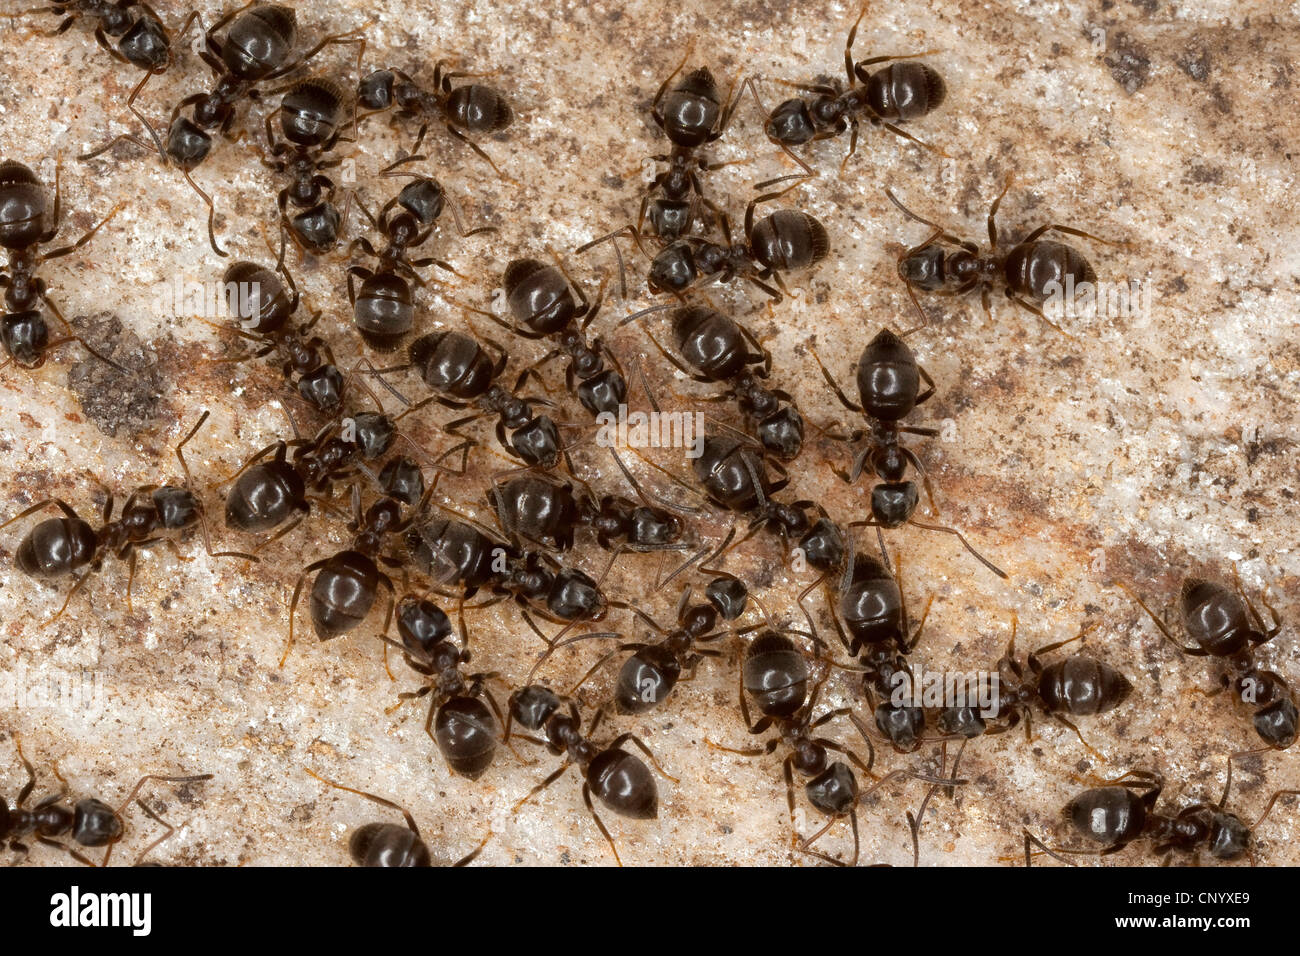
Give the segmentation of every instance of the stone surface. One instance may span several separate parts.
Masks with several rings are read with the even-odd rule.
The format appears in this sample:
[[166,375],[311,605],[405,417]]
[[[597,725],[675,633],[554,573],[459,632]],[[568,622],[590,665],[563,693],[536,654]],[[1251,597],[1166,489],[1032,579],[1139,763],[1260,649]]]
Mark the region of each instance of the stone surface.
[[[749,321],[811,422],[851,426],[817,373],[812,346],[845,384],[859,350],[880,326],[911,327],[916,317],[893,269],[898,252],[926,236],[886,200],[886,186],[918,213],[983,242],[987,207],[1014,172],[998,221],[1013,239],[1046,222],[1067,223],[1125,246],[1078,241],[1104,280],[1136,280],[1153,293],[1150,314],[1079,321],[1068,339],[999,297],[987,323],[976,299],[923,299],[931,322],[909,338],[939,387],[917,420],[942,425],[943,439],[916,444],[933,480],[943,516],[1011,575],[999,582],[946,536],[910,529],[889,533],[913,610],[934,597],[916,660],[929,669],[991,667],[1017,614],[1022,650],[1065,638],[1095,622],[1084,646],[1132,678],[1133,698],[1112,714],[1079,722],[1100,760],[1050,720],[970,747],[961,763],[972,784],[929,805],[922,834],[922,864],[984,863],[1020,853],[1022,829],[1066,841],[1059,810],[1088,776],[1154,768],[1170,779],[1169,805],[1219,797],[1226,754],[1257,745],[1246,712],[1191,691],[1214,684],[1210,664],[1178,656],[1115,583],[1129,582],[1155,603],[1171,602],[1185,573],[1229,576],[1235,561],[1251,594],[1266,588],[1287,626],[1262,658],[1300,685],[1296,555],[1300,252],[1296,202],[1298,7],[1266,2],[985,4],[909,1],[877,5],[859,31],[856,56],[930,50],[950,89],[943,109],[909,128],[950,159],[870,128],[840,174],[844,140],[814,144],[805,154],[821,175],[788,196],[826,223],[834,251],[815,272],[791,277],[799,297],[769,310],[756,290],[712,290],[712,300]],[[79,794],[118,802],[142,773],[214,773],[206,785],[147,787],[153,806],[182,830],[154,854],[177,864],[346,863],[346,831],[393,814],[312,780],[306,767],[409,806],[440,858],[456,859],[493,830],[483,862],[612,863],[571,774],[513,815],[510,808],[555,765],[548,756],[525,766],[506,750],[478,782],[451,778],[425,734],[418,704],[385,711],[417,683],[395,659],[393,683],[380,660],[378,614],[360,633],[326,644],[300,640],[281,670],[289,601],[300,567],[345,545],[340,523],[313,518],[253,566],[205,556],[199,538],[142,557],[128,609],[125,564],[110,560],[52,624],[65,593],[14,572],[12,556],[33,517],[0,532],[0,665],[10,681],[2,721],[43,771],[38,792],[53,792],[52,760]],[[776,81],[838,74],[853,9],[841,4],[481,3],[329,0],[302,10],[305,39],[372,21],[365,68],[393,64],[427,79],[440,56],[499,74],[517,109],[514,128],[482,145],[515,181],[504,181],[441,130],[430,131],[430,164],[470,221],[498,229],[466,240],[446,230],[431,245],[459,269],[445,294],[484,308],[508,258],[558,248],[589,288],[616,268],[608,245],[576,259],[571,249],[634,218],[649,156],[666,148],[648,113],[657,86],[697,38],[691,59],[726,79],[757,74],[768,107],[786,94]],[[177,173],[126,145],[87,165],[74,156],[136,126],[124,103],[138,75],[97,48],[81,25],[55,39],[36,34],[34,21],[0,21],[0,155],[40,167],[48,182],[62,156],[66,242],[123,202],[121,213],[87,246],[42,271],[65,316],[111,312],[157,355],[163,395],[156,419],[104,434],[67,384],[85,356],[72,345],[35,373],[9,366],[0,377],[0,497],[8,514],[54,494],[90,516],[113,491],[180,477],[172,447],[206,408],[213,416],[185,451],[199,483],[215,482],[288,428],[283,401],[303,430],[318,426],[268,364],[204,364],[243,347],[233,336],[159,306],[159,290],[177,280],[214,281],[224,267],[206,244],[203,204]],[[737,639],[657,713],[605,724],[639,733],[680,783],[661,782],[659,821],[640,824],[606,816],[626,863],[816,862],[793,852],[779,755],[747,760],[707,745],[749,746],[736,706]],[[278,186],[258,161],[262,106],[240,117],[249,138],[221,145],[194,178],[215,197],[220,238],[234,256],[267,261]],[[752,184],[795,169],[762,135],[762,116],[748,95],[711,159],[749,161],[708,174],[707,188],[740,223]],[[476,668],[522,680],[541,644],[511,607],[469,611]],[[911,863],[905,814],[925,792],[915,783],[887,784],[861,807],[862,861]],[[343,365],[363,354],[349,327],[342,253],[293,266]],[[833,476],[850,452],[831,441],[813,441],[794,469],[793,489],[849,521],[864,510],[865,482],[850,490]],[[651,299],[610,302],[598,323],[625,361],[641,358],[666,409],[708,392],[671,374],[643,332],[614,322]],[[773,541],[755,538],[727,564],[763,584],[759,599],[774,618],[802,622],[793,600],[814,578],[785,568]],[[376,117],[345,152],[368,208],[380,206],[397,184],[374,176],[415,134]],[[1274,789],[1300,786],[1294,751],[1241,759],[1231,804],[1251,821]],[[676,596],[647,587],[657,559],[625,557],[610,574],[611,588],[667,622]],[[156,126],[207,78],[189,53],[138,100]],[[1259,831],[1260,862],[1297,864],[1295,803],[1285,799]],[[443,501],[481,516],[485,475],[509,465],[483,450],[469,476],[440,486]],[[553,685],[568,687],[604,650],[582,643],[544,665]],[[422,293],[421,329],[464,328],[469,318],[430,289]],[[580,473],[622,492],[607,461],[590,445],[576,453]],[[447,447],[438,408],[422,412],[412,434],[431,451]],[[159,831],[137,811],[117,861],[127,861]],[[220,489],[205,487],[217,548],[250,546],[221,527]],[[878,766],[937,768],[932,746],[909,758],[882,752]],[[0,757],[3,792],[16,793],[23,770],[7,748]],[[834,678],[822,698],[828,706],[856,703],[847,677]],[[513,368],[542,356],[544,345],[514,340]],[[852,843],[843,825],[817,844],[843,856]],[[583,688],[592,706],[609,690],[609,670]],[[167,23],[180,23],[189,4],[156,0]],[[346,50],[322,54],[321,68],[349,72]],[[827,733],[862,750],[851,724],[838,720]],[[606,558],[584,544],[579,565],[598,575]],[[664,452],[646,456],[682,475],[687,463]],[[662,473],[637,465],[642,479],[670,493]],[[801,834],[821,825],[799,797]],[[646,263],[624,244],[638,290]],[[1134,847],[1108,864],[1154,862]],[[618,615],[610,622],[640,640],[645,629]],[[727,519],[702,522],[702,534],[721,537]],[[506,336],[474,316],[480,335]],[[199,3],[208,24],[221,8]]]

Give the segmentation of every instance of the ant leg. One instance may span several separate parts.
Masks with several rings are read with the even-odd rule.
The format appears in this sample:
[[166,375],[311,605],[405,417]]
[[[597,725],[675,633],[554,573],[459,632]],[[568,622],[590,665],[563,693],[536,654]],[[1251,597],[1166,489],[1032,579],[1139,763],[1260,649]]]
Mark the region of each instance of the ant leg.
[[1003,199],[1009,190],[1014,180],[1014,174],[1008,173],[1004,186],[992,204],[987,219],[987,227],[991,250],[996,250],[998,236],[995,221],[997,211]]
[[1008,575],[989,560],[979,553],[957,529],[945,526],[925,524],[909,518],[908,524],[925,530],[936,531],[950,534],[956,536],[967,550],[982,564],[1002,579],[1007,579]]
[[680,780],[667,773],[657,761],[653,753],[638,736],[632,733],[625,733],[614,739],[608,749],[614,749],[626,742],[631,742],[647,756],[656,771],[666,779],[674,783],[680,783]]
[[13,737],[19,758],[27,773],[28,779],[19,794],[16,806],[22,808],[34,789],[35,785],[35,773],[33,765],[29,762],[23,753],[19,736],[16,732]]
[[503,172],[492,159],[486,151],[449,123],[445,126],[450,135],[464,143],[481,158],[488,163],[501,179],[509,183],[515,184],[518,182]]
[[47,625],[52,623],[60,618],[70,604],[71,600],[84,584],[87,580],[92,572],[88,571],[76,581],[66,597],[60,609],[47,623]]
[[1163,621],[1155,615],[1142,599],[1126,585],[1121,582],[1117,582],[1117,586],[1131,597],[1151,619],[1165,638],[1187,656],[1200,657],[1209,656],[1207,651],[1199,647],[1186,647],[1176,640]]
[[562,776],[572,765],[572,760],[565,760],[563,764],[540,783],[535,786],[522,798],[514,805],[512,812],[517,813],[520,807],[526,804],[537,794],[548,787]]
[[278,665],[279,668],[283,668],[294,642],[294,619],[298,602],[300,598],[303,585],[308,575],[312,572],[318,570],[326,565],[329,559],[321,559],[304,568],[296,583],[291,602],[289,625],[289,639]]
[[103,219],[84,234],[75,242],[70,245],[58,248],[50,252],[41,254],[42,261],[47,261],[65,256],[87,244],[101,228],[116,216],[123,207],[124,203],[118,203]]
[[821,360],[815,348],[810,346],[810,350],[825,379],[843,406],[848,409],[860,414],[864,414],[863,407],[851,401]]
[[[868,9],[870,0],[864,0],[858,15],[853,24],[847,36],[844,51],[844,59],[848,83],[850,87],[855,85],[857,78],[855,67],[852,57],[852,48],[854,44],[858,28]],[[870,64],[878,60],[865,60],[863,64]]]
[[1121,246],[1125,243],[1105,239],[1078,229],[1058,224],[1046,224],[1033,231],[1021,241],[1023,245],[1032,242],[1045,233],[1051,231],[1088,239],[1109,246]]
[[402,814],[408,827],[416,837],[420,836],[418,827],[411,813],[401,806],[380,796],[343,785],[328,779],[316,773],[309,768],[303,767],[304,771],[316,779],[334,788],[358,795],[378,804],[398,811]]
[[600,831],[607,841],[619,867],[623,867],[614,839],[597,813],[592,802],[590,792],[590,786],[584,781],[582,792],[585,805]]
[[69,520],[76,521],[81,520],[74,510],[65,502],[60,499],[47,499],[33,505],[1,524],[0,529],[5,527],[51,505],[58,507]]
[[[1053,718],[1072,731],[1078,738],[1083,747],[1096,759],[1102,759],[1102,755],[1090,745],[1087,742],[1076,725],[1072,722],[1059,714],[1052,714]],[[1028,720],[1025,725],[1028,727]]]

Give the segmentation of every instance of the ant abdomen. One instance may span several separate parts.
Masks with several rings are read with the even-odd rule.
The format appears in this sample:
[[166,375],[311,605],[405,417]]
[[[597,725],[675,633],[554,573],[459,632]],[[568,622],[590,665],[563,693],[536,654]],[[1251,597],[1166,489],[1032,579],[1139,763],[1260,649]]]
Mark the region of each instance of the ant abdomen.
[[1071,289],[1096,283],[1096,273],[1084,256],[1071,246],[1052,240],[1037,239],[1031,242],[1018,244],[1008,252],[1004,265],[1004,273],[1008,288],[1015,294],[1023,296],[1033,301],[1041,302],[1054,295],[1059,296]]
[[946,85],[941,75],[929,65],[913,61],[896,61],[873,73],[860,66],[854,69],[858,79],[866,85],[867,102],[875,116],[890,122],[904,122],[920,118],[939,108],[946,98]]

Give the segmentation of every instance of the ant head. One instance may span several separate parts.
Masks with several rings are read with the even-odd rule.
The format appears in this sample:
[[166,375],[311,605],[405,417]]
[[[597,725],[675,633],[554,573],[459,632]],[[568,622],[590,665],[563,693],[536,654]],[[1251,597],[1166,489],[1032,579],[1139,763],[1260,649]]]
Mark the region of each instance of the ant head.
[[720,577],[710,581],[705,590],[705,597],[724,619],[728,621],[736,620],[744,613],[748,599],[748,589],[740,579],[731,577]]
[[765,125],[765,133],[772,141],[789,146],[802,145],[812,140],[817,135],[817,124],[806,102],[800,98],[791,98],[778,105],[767,118]]
[[1215,811],[1211,817],[1208,850],[1212,857],[1222,860],[1235,860],[1245,855],[1249,848],[1251,836],[1250,828],[1236,815],[1225,811]]
[[418,599],[407,596],[400,601],[396,610],[396,626],[403,645],[412,656],[422,661],[432,661],[434,649],[452,635],[452,624],[445,612],[434,603],[426,599]]
[[509,712],[513,721],[532,731],[539,731],[559,709],[562,701],[553,691],[543,685],[531,684],[511,693],[508,704]]
[[945,269],[946,251],[941,245],[932,243],[907,253],[898,260],[897,269],[900,278],[913,287],[927,291],[936,291],[942,289],[945,283]]
[[[831,816],[835,816],[851,812],[858,800],[858,787],[852,770],[843,762],[837,761],[806,784],[805,792],[810,804],[823,813]],[[824,750],[822,754],[823,764],[825,760]]]
[[[138,12],[135,23],[126,28],[130,21],[125,9],[115,6],[107,8],[110,12],[102,22],[106,33],[111,36],[122,36],[117,45],[121,55],[134,66],[152,72],[162,71],[170,64],[170,41],[165,29],[157,19],[145,11],[142,5],[135,8]],[[120,23],[120,18],[125,18],[127,23]],[[113,33],[115,27],[119,32]]]
[[648,275],[648,282],[651,289],[656,292],[677,294],[683,292],[696,281],[701,271],[697,266],[692,244],[685,240],[678,240],[664,248],[652,261]]
[[871,507],[873,518],[882,528],[896,528],[906,523],[915,511],[919,503],[919,494],[916,483],[909,481],[881,482],[873,486],[871,496]]

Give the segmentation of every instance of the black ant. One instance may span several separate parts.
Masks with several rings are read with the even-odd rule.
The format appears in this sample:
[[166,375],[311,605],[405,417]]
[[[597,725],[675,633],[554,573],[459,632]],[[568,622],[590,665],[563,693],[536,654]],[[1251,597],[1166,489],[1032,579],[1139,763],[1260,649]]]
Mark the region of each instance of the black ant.
[[[690,604],[690,587],[684,589],[676,608],[677,626],[671,630],[665,629],[638,607],[631,607],[632,613],[662,637],[657,643],[623,643],[603,656],[573,688],[573,693],[615,655],[631,651],[619,672],[614,689],[615,708],[622,714],[640,714],[657,707],[667,699],[679,682],[693,680],[695,670],[705,657],[722,657],[722,651],[704,646],[736,632],[718,629],[719,619],[734,621],[745,611],[749,596],[747,587],[738,578],[728,575],[713,579],[705,588],[705,602]],[[533,671],[559,647],[607,635],[584,634],[554,643],[542,654]]]
[[[540,552],[521,549],[493,537],[487,530],[467,521],[442,518],[423,522],[406,533],[407,549],[419,570],[430,577],[438,587],[457,587],[464,598],[472,598],[481,588],[488,588],[500,598],[513,597],[521,606],[532,609],[547,619],[568,626],[578,621],[601,621],[611,606],[623,606],[610,601],[601,590],[600,583],[581,570],[565,567]],[[537,632],[548,643],[552,640]]]
[[[852,714],[849,708],[839,708],[814,717],[817,697],[830,669],[825,669],[809,689],[810,672],[804,655],[788,636],[769,629],[759,634],[747,647],[741,669],[739,702],[748,733],[759,735],[774,726],[778,732],[764,747],[742,750],[711,745],[717,749],[750,757],[770,755],[783,746],[789,752],[782,763],[792,827],[794,826],[794,771],[807,779],[805,794],[810,804],[829,818],[824,826],[808,838],[797,842],[800,851],[837,866],[856,866],[860,850],[856,808],[866,797],[888,782],[905,776],[934,783],[956,785],[963,781],[930,778],[909,770],[892,771],[861,793],[852,769],[843,761],[830,761],[829,753],[843,754],[852,764],[873,778],[874,748],[865,736],[870,758],[865,763],[853,751],[830,739],[812,735],[813,731],[836,718]],[[849,818],[854,838],[854,856],[847,862],[812,848],[813,844],[844,816]],[[747,698],[752,699],[762,715],[757,722],[752,722]]]
[[[58,308],[47,296],[46,282],[35,274],[43,263],[65,256],[85,245],[122,207],[116,207],[102,220],[73,243],[42,253],[39,247],[52,241],[60,230],[60,170],[56,165],[53,209],[48,206],[45,190],[31,169],[15,161],[0,161],[0,243],[7,255],[7,263],[0,275],[0,288],[4,289],[4,309],[0,337],[8,357],[0,368],[12,361],[27,369],[40,368],[52,350],[73,341],[104,362],[125,371],[76,335]],[[67,335],[52,342],[43,309],[48,309],[65,327]]]
[[644,753],[657,772],[674,783],[679,782],[661,768],[648,747],[634,733],[623,733],[602,746],[591,739],[603,717],[603,710],[596,711],[584,733],[577,704],[570,699],[566,713],[561,711],[563,700],[542,686],[531,685],[511,695],[510,714],[513,721],[532,731],[542,733],[545,739],[520,734],[531,743],[544,746],[553,754],[566,756],[562,765],[515,804],[515,811],[557,780],[575,763],[583,776],[582,796],[586,806],[609,845],[618,865],[622,865],[614,840],[593,806],[591,797],[593,793],[605,807],[621,816],[638,820],[656,819],[658,815],[658,796],[656,784],[650,771],[638,757],[620,748],[629,741]]
[[[924,708],[894,698],[898,685],[911,671],[907,659],[919,642],[929,610],[929,604],[915,630],[911,628],[905,599],[897,577],[886,564],[867,554],[854,552],[850,548],[836,592],[826,594],[833,624],[841,643],[862,669],[862,688],[871,706],[876,727],[895,750],[905,753],[916,751],[924,741],[926,714]],[[825,579],[825,574],[799,597],[801,606],[804,596]],[[857,716],[850,717],[862,729]]]
[[1142,599],[1125,587],[1165,637],[1184,654],[1195,657],[1216,657],[1224,663],[1219,687],[1208,694],[1217,694],[1231,687],[1240,700],[1254,708],[1253,723],[1259,737],[1273,749],[1288,749],[1297,739],[1298,708],[1287,681],[1275,672],[1260,668],[1255,659],[1255,648],[1273,639],[1281,631],[1282,623],[1277,611],[1264,598],[1263,602],[1273,619],[1269,627],[1242,590],[1238,577],[1235,590],[1216,582],[1190,577],[1183,582],[1180,597],[1180,614],[1184,630],[1194,643],[1189,647],[1176,640],[1165,622],[1154,614]]
[[553,338],[557,347],[533,365],[535,369],[558,357],[567,355],[566,386],[592,415],[615,414],[626,402],[628,387],[626,379],[613,355],[600,337],[588,342],[584,333],[599,311],[601,299],[591,302],[580,287],[569,278],[562,265],[551,266],[534,259],[514,259],[508,264],[503,277],[503,289],[514,324],[507,324],[491,316],[516,334],[529,339]]
[[[376,70],[360,80],[357,93],[358,102],[373,113],[396,107],[398,116],[440,117],[450,135],[467,145],[500,175],[505,176],[485,151],[465,134],[492,134],[507,129],[513,121],[513,112],[504,95],[499,90],[483,84],[473,83],[453,87],[452,81],[459,78],[474,78],[492,74],[443,71],[448,61],[440,60],[435,65],[432,88],[423,87],[401,70]],[[427,129],[427,123],[418,132],[422,139]]]
[[950,705],[939,715],[938,725],[944,733],[970,738],[985,734],[996,734],[1012,729],[1023,720],[1027,739],[1031,736],[1032,716],[1035,708],[1040,708],[1073,732],[1090,752],[1096,754],[1083,738],[1078,728],[1067,716],[1089,716],[1108,712],[1123,703],[1132,691],[1132,684],[1121,672],[1096,658],[1077,654],[1044,665],[1039,657],[1081,639],[1092,627],[1085,627],[1075,637],[1046,645],[1030,653],[1023,665],[1016,657],[1015,645],[1017,621],[1013,616],[1012,633],[1006,651],[997,664],[998,677],[993,712],[985,714],[977,704]]
[[[59,618],[93,571],[99,570],[108,555],[128,560],[127,601],[130,610],[137,551],[161,542],[167,544],[180,560],[184,560],[171,534],[198,526],[203,537],[205,550],[210,557],[234,557],[256,562],[254,555],[232,551],[213,552],[203,508],[198,496],[187,487],[150,485],[138,488],[128,496],[118,519],[112,519],[114,499],[110,493],[102,513],[102,524],[97,530],[60,499],[47,499],[29,507],[0,525],[0,529],[52,505],[63,511],[63,517],[46,519],[32,528],[16,549],[15,566],[26,575],[47,580],[69,576],[88,566],[88,570],[77,578],[55,618]],[[191,478],[182,449],[205,422],[209,413],[205,411],[175,449],[188,485]]]
[[984,311],[991,321],[991,290],[1000,283],[1007,297],[1061,334],[1071,337],[1045,315],[1041,303],[1073,293],[1075,289],[1096,284],[1096,273],[1085,257],[1070,245],[1041,237],[1050,231],[1112,245],[1117,244],[1066,225],[1049,224],[1038,227],[1004,253],[999,250],[995,215],[1012,183],[1011,175],[990,208],[987,221],[990,248],[983,254],[976,243],[952,235],[937,224],[912,212],[888,189],[887,197],[909,218],[935,230],[923,242],[900,253],[897,270],[923,322],[929,321],[913,290],[960,295],[979,287]]
[[350,547],[304,567],[295,587],[290,605],[289,641],[280,662],[282,667],[294,642],[294,618],[305,580],[316,571],[309,598],[310,613],[314,631],[321,642],[337,638],[361,625],[369,615],[381,588],[389,591],[389,604],[383,630],[387,633],[395,605],[395,587],[380,565],[397,568],[403,567],[403,559],[383,553],[386,545],[409,528],[423,514],[429,497],[438,485],[437,474],[410,515],[402,516],[402,502],[388,496],[382,497],[363,511],[359,484],[352,486],[352,519],[348,528],[355,534]]
[[[356,203],[371,225],[384,238],[385,246],[379,251],[363,236],[352,241],[349,254],[358,249],[377,261],[374,269],[352,264],[347,270],[349,299],[353,306],[356,329],[368,345],[379,351],[394,351],[414,326],[415,306],[411,283],[426,284],[415,269],[432,264],[455,274],[454,268],[444,261],[433,257],[411,260],[408,253],[428,241],[445,207],[450,207],[461,237],[494,231],[495,227],[481,227],[465,231],[458,210],[437,180],[421,174],[395,172],[399,166],[426,159],[418,153],[423,138],[416,141],[411,155],[392,164],[382,171],[381,176],[405,176],[412,179],[398,194],[387,201],[376,219],[358,199]],[[353,284],[356,278],[362,280],[358,290]]]
[[[318,496],[327,495],[337,483],[351,479],[388,453],[399,438],[427,457],[415,442],[397,428],[401,419],[422,406],[419,402],[394,418],[381,412],[364,412],[326,424],[312,438],[274,441],[247,460],[236,473],[224,480],[232,482],[226,497],[225,519],[227,527],[251,534],[281,529],[258,546],[258,551],[293,530],[309,512],[313,503],[328,508],[328,503]],[[383,494],[412,505],[424,494],[422,474],[410,459],[394,457],[386,463],[378,479]],[[434,468],[444,468],[440,460],[468,449],[468,442],[450,449],[433,462]]]
[[[153,781],[184,784],[195,783],[212,779],[212,774],[184,776],[147,775],[139,779],[117,810],[95,798],[85,798],[68,807],[67,784],[55,768],[55,775],[64,786],[59,793],[44,797],[30,810],[25,805],[35,787],[35,769],[24,755],[18,736],[13,736],[19,758],[27,772],[27,780],[12,807],[0,797],[0,841],[11,850],[22,854],[21,863],[31,850],[22,840],[32,834],[37,842],[60,849],[84,865],[106,867],[116,844],[123,836],[125,829],[122,815],[146,783]],[[106,847],[104,858],[97,865],[75,848],[57,839],[64,836],[79,846],[89,848]],[[156,840],[141,856],[160,842]],[[158,819],[146,806],[145,812]]]
[[[901,336],[884,328],[865,347],[857,364],[856,378],[861,405],[850,400],[814,351],[814,356],[828,384],[844,408],[867,417],[870,430],[859,430],[842,439],[852,443],[868,438],[848,473],[837,472],[844,481],[854,484],[868,464],[877,480],[871,490],[871,520],[864,523],[889,530],[907,524],[926,530],[955,535],[975,558],[1001,578],[1008,576],[977,552],[957,529],[918,522],[913,517],[920,498],[916,483],[906,478],[908,464],[922,474],[932,510],[934,505],[928,477],[915,453],[900,443],[902,433],[931,437],[940,434],[934,429],[901,424],[902,420],[935,393],[935,384]],[[921,381],[928,387],[921,392]]]
[[[640,233],[631,225],[604,238],[609,240],[625,231],[633,238],[651,263],[648,274],[648,285],[653,292],[671,294],[680,298],[689,290],[705,282],[730,282],[739,278],[750,282],[779,303],[788,293],[780,274],[809,267],[825,258],[830,250],[829,238],[821,222],[801,210],[785,208],[777,210],[755,224],[755,210],[758,205],[779,198],[799,183],[784,190],[756,197],[747,205],[742,242],[733,241],[729,219],[725,214],[718,214],[724,241],[720,243],[697,236],[688,236],[669,243],[653,256],[646,250]],[[767,284],[773,281],[779,289]]]
[[559,482],[539,474],[526,472],[502,481],[494,481],[487,498],[506,533],[517,543],[520,539],[561,552],[572,549],[576,530],[584,525],[593,531],[600,547],[606,550],[652,551],[681,550],[685,546],[681,541],[683,529],[680,519],[664,510],[620,496],[604,495],[598,497],[584,481],[582,491],[576,491],[572,482]]
[[[666,163],[668,168],[658,172],[642,197],[633,234],[649,234],[669,242],[694,233],[702,206],[716,217],[722,214],[717,206],[705,197],[699,181],[699,172],[722,168],[730,163],[709,163],[696,151],[720,138],[728,126],[740,97],[724,99],[711,72],[706,68],[695,69],[670,89],[670,85],[682,70],[690,54],[690,50],[659,88],[651,106],[651,117],[670,140],[670,152],[649,157],[654,164]],[[590,242],[576,250],[579,254],[624,231],[620,231]],[[650,226],[648,233],[642,230],[648,216]]]
[[479,778],[492,763],[503,718],[499,706],[484,685],[488,680],[496,678],[496,672],[464,675],[461,670],[471,659],[462,606],[458,615],[460,646],[451,640],[452,626],[445,612],[430,600],[407,595],[398,602],[395,619],[401,647],[407,665],[430,680],[419,691],[399,695],[402,700],[430,697],[424,729],[437,746],[450,770],[470,779]]
[[287,290],[274,271],[251,262],[242,261],[229,266],[222,279],[228,295],[227,304],[234,307],[241,325],[236,333],[262,346],[253,354],[218,360],[224,362],[238,362],[277,353],[282,362],[282,374],[302,398],[320,412],[333,415],[339,412],[344,401],[345,379],[335,362],[331,348],[324,339],[310,334],[322,314],[318,312],[295,328],[288,328],[287,323],[299,306],[299,293],[287,271],[284,274],[289,286]]
[[1248,824],[1225,807],[1232,783],[1232,759],[1246,754],[1229,755],[1224,792],[1217,803],[1200,802],[1183,807],[1175,814],[1157,813],[1154,808],[1164,788],[1164,778],[1158,773],[1141,770],[1131,771],[1114,780],[1101,781],[1107,785],[1082,792],[1067,804],[1064,813],[1078,834],[1102,847],[1096,850],[1049,848],[1026,830],[1024,834],[1026,866],[1032,865],[1031,847],[1035,846],[1062,862],[1069,863],[1061,854],[1080,854],[1101,857],[1116,853],[1143,837],[1153,844],[1151,852],[1166,860],[1174,852],[1195,856],[1203,850],[1216,860],[1233,861],[1252,853],[1251,840],[1254,832],[1268,816],[1279,797],[1300,794],[1298,790],[1278,790],[1272,794],[1264,811],[1253,824]]
[[765,452],[784,461],[794,460],[803,449],[804,421],[790,394],[784,390],[768,388],[765,383],[771,372],[771,355],[748,328],[716,310],[705,306],[685,306],[673,310],[670,319],[674,343],[685,364],[672,355],[651,335],[651,341],[672,365],[696,382],[728,385],[727,391],[718,398],[735,400]]
[[[33,8],[22,12],[29,14],[46,13],[65,18],[50,35],[57,36],[65,32],[79,19],[95,20],[94,36],[98,44],[114,58],[151,73],[161,73],[169,68],[171,61],[171,38],[160,17],[150,5],[140,0],[53,0],[49,6]],[[189,16],[179,35],[183,37],[198,17],[197,11]]]
[[[191,94],[174,106],[164,142],[145,117],[135,108],[134,101],[153,73],[146,74],[128,97],[127,106],[148,131],[158,155],[178,169],[208,207],[208,230],[211,247],[220,257],[227,255],[217,243],[215,232],[215,207],[210,196],[197,185],[190,174],[211,154],[213,130],[229,137],[240,101],[260,97],[259,84],[293,73],[330,44],[365,43],[359,31],[327,36],[302,56],[293,55],[297,40],[296,10],[287,6],[255,0],[221,17],[204,35],[206,49],[199,55],[215,77],[211,92]],[[149,151],[150,146],[132,134],[121,134],[102,147],[80,157],[85,162],[105,152],[120,142],[127,142]],[[217,33],[226,28],[225,39],[218,39]],[[182,115],[189,108],[191,116]]]
[[[844,52],[847,88],[836,79],[827,83],[789,84],[813,97],[787,99],[768,114],[764,129],[769,139],[778,145],[810,175],[812,169],[791,151],[791,147],[842,135],[847,130],[851,131],[849,151],[841,165],[841,170],[856,151],[860,121],[865,120],[928,149],[932,148],[901,129],[897,124],[920,118],[939,108],[946,98],[946,85],[938,72],[924,63],[906,62],[933,52],[898,56],[877,56],[853,63],[852,49],[858,28],[869,6],[865,3],[848,35]],[[892,60],[886,68],[872,72],[869,67]],[[757,89],[750,80],[749,84],[758,100]]]
[[496,437],[502,448],[528,465],[537,465],[549,469],[556,465],[565,449],[557,425],[549,416],[533,414],[533,404],[551,405],[550,400],[522,397],[516,394],[533,371],[525,369],[511,390],[498,383],[509,360],[509,351],[490,339],[481,343],[470,335],[453,331],[441,331],[421,336],[408,346],[409,364],[380,370],[380,374],[410,368],[417,370],[425,384],[434,393],[433,400],[446,407],[456,409],[479,408],[479,413],[444,424],[444,431],[459,437],[461,428],[484,416],[496,416]]
[[[281,243],[277,268],[283,263],[286,233],[301,248],[318,255],[332,249],[338,241],[342,218],[333,200],[335,184],[323,171],[337,166],[343,161],[339,158],[326,158],[339,141],[345,119],[346,93],[336,82],[324,77],[310,77],[297,82],[285,92],[278,107],[265,120],[266,139],[271,158],[263,161],[268,167],[288,177],[291,182],[278,193]],[[272,128],[273,116],[279,115],[283,140],[277,139]],[[290,204],[300,211],[290,218],[287,209]]]
[[[349,854],[358,865],[366,867],[432,867],[432,856],[410,812],[399,805],[381,797],[334,782],[304,767],[308,774],[331,787],[361,796],[373,802],[400,812],[406,821],[406,827],[388,823],[368,823],[354,830],[349,839]],[[451,864],[452,868],[466,866],[478,856],[492,836],[490,832],[474,850]]]

